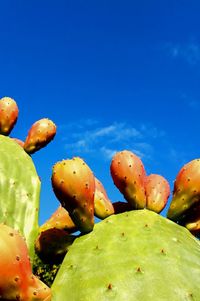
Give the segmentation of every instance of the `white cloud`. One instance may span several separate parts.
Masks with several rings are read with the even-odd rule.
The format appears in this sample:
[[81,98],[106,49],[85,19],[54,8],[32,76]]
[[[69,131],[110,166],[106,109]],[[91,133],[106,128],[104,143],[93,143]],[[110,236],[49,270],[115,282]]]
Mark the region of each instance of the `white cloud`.
[[[160,131],[154,127],[150,125],[142,125],[137,128],[131,125],[124,122],[116,122],[109,124],[105,126],[100,126],[100,123],[96,122],[90,122],[90,124],[80,121],[77,123],[73,123],[73,126],[69,124],[61,128],[63,138],[61,139],[64,143],[64,147],[74,155],[84,156],[84,154],[88,154],[101,157],[106,160],[110,160],[116,152],[125,149],[130,150],[143,159],[146,158],[151,158],[154,152],[154,146],[153,148],[154,141],[164,135],[164,132]],[[67,134],[63,136],[65,132]]]
[[92,137],[95,138],[106,136],[115,132],[116,131],[116,127],[115,125],[111,125],[106,127],[100,128],[98,129],[93,132]]
[[195,65],[200,62],[200,43],[192,41],[184,44],[178,43],[167,43],[165,46],[165,48],[170,56],[175,59],[181,59],[192,65]]
[[112,149],[102,146],[100,149],[101,152],[105,159],[111,160],[114,155],[118,150],[116,149]]

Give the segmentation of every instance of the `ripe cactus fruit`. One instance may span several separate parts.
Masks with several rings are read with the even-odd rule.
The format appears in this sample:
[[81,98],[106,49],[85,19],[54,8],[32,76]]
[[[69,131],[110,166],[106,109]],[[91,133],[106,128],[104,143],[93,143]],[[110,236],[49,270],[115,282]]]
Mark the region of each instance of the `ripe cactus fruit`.
[[55,262],[61,262],[64,256],[67,252],[70,246],[76,237],[77,236],[69,235],[69,234],[77,231],[77,227],[72,220],[67,210],[60,205],[58,208],[52,215],[39,229],[39,234],[36,240],[35,244],[35,248],[36,252],[43,261],[52,263]]
[[156,174],[152,174],[146,177],[146,179],[145,187],[146,193],[147,203],[146,208],[155,212],[160,213],[165,207],[170,194],[170,187],[168,182],[163,176]]
[[39,227],[38,224],[39,202],[40,192],[40,181],[31,157],[15,142],[11,138],[1,135],[0,136],[0,222],[5,224],[19,231],[26,239],[30,254],[31,260],[34,253],[34,242],[37,236]]
[[53,263],[60,263],[63,259],[65,254],[68,252],[69,248],[75,239],[77,237],[73,235],[70,235],[64,230],[53,228],[52,228],[45,231],[41,232],[36,240],[35,246],[36,252],[39,256],[44,262]]
[[44,147],[53,139],[56,133],[56,126],[50,119],[44,118],[35,122],[30,129],[26,138],[24,145],[24,149],[27,153],[32,154]]
[[101,219],[103,219],[113,214],[114,213],[114,209],[112,203],[109,199],[107,195],[106,191],[102,183],[95,177],[95,186],[94,205],[94,212],[95,216]]
[[0,99],[0,134],[5,135],[9,135],[16,123],[18,118],[18,114],[19,112],[17,104],[14,99],[13,99],[9,97],[4,97]]
[[57,209],[45,223],[40,227],[39,232],[43,232],[48,230],[51,229],[65,230],[68,233],[72,233],[76,231],[77,229],[76,225],[75,225],[70,216],[68,212],[64,207],[60,206]]
[[200,274],[200,242],[192,236],[188,230],[165,218],[152,211],[145,209],[141,210],[135,210],[116,215],[113,215],[95,225],[94,229],[91,233],[77,238],[66,255],[64,260],[52,286],[52,301],[69,300],[77,301],[96,300],[102,301],[107,300],[147,301],[151,300],[158,301],[167,301],[200,300],[200,292],[199,288]]
[[176,178],[174,185],[173,197],[167,214],[168,218],[172,220],[177,222],[181,222],[188,215],[190,211],[193,211],[195,207],[199,205],[200,201],[200,159],[195,159],[184,165],[179,172]]
[[110,168],[112,178],[116,186],[124,196],[125,199],[131,204],[133,209],[141,209],[146,207],[145,183],[146,173],[142,161],[135,154],[128,150],[124,150],[115,154],[112,160]]
[[26,244],[22,236],[16,231],[10,227],[0,223],[0,258],[1,256],[0,265],[0,271],[1,275],[0,280],[0,293],[1,299],[6,300],[36,301],[43,301],[48,300],[50,301],[51,295],[50,289],[48,287],[32,274],[31,265]]
[[200,203],[199,205],[192,209],[189,214],[185,217],[185,220],[183,224],[192,234],[200,238]]
[[69,212],[70,216],[75,224],[81,232],[89,232],[93,229],[94,223],[94,203],[95,181],[93,173],[89,167],[82,159],[78,157],[74,157],[73,159],[64,160],[55,164],[53,168],[52,181],[52,186],[55,194],[58,199],[63,207]]

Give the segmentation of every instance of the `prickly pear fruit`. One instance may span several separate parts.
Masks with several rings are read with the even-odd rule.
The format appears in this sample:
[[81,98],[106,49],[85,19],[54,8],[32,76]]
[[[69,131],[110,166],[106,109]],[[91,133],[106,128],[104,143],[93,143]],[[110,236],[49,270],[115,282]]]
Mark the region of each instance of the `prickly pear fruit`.
[[114,212],[115,214],[124,213],[124,212],[133,210],[131,205],[128,203],[126,202],[118,201],[113,203]]
[[43,119],[36,121],[32,126],[29,131],[24,144],[24,149],[27,153],[32,154],[44,147],[53,139],[56,133],[56,126],[50,119],[44,118]]
[[5,300],[38,301],[50,300],[51,293],[49,288],[35,277],[32,273],[30,260],[28,254],[28,250],[25,241],[21,235],[15,230],[3,224],[0,224],[0,275],[1,273],[0,282],[0,293],[1,299]]
[[110,168],[112,178],[116,186],[124,196],[125,199],[132,205],[133,209],[141,209],[146,207],[145,183],[146,173],[142,161],[135,154],[128,150],[124,150],[115,154],[112,160]]
[[24,148],[24,142],[21,140],[17,138],[10,138],[13,140],[17,143],[23,148]]
[[95,181],[93,173],[89,167],[82,159],[78,157],[74,157],[73,159],[64,160],[55,164],[53,168],[52,181],[52,186],[55,194],[58,199],[63,207],[68,211],[70,216],[75,224],[81,232],[89,232],[93,229],[94,223],[94,203]]
[[190,213],[186,216],[185,221],[183,224],[191,233],[199,238],[200,238],[200,203],[199,205],[192,209]]
[[4,97],[0,99],[0,134],[5,135],[9,135],[16,123],[18,118],[18,114],[19,112],[18,107],[14,99],[13,99],[9,97]]
[[188,215],[190,211],[193,211],[195,207],[199,205],[200,201],[200,159],[195,159],[184,165],[179,172],[175,180],[174,187],[173,196],[167,216],[170,219],[177,222],[181,222]]
[[61,262],[64,256],[67,252],[70,246],[74,240],[76,236],[69,235],[69,234],[78,230],[76,226],[69,215],[68,211],[64,207],[60,206],[58,208],[52,215],[39,229],[39,234],[36,240],[35,244],[35,248],[36,252],[43,261],[52,263],[56,261],[57,262]]
[[181,225],[186,227],[193,235],[200,238],[200,204],[198,204],[190,208],[190,210],[183,216],[185,217],[181,219],[180,223]]
[[200,242],[185,228],[163,217],[152,211],[145,209],[141,210],[134,210],[120,214],[112,215],[99,223],[95,224],[94,229],[91,233],[80,237],[75,240],[65,257],[52,286],[52,301],[68,300],[79,301],[97,300],[100,301],[111,300],[120,301],[124,300],[129,301],[184,301],[200,300],[200,292],[199,288],[200,276]]
[[23,299],[23,297],[22,295],[22,299],[20,299],[18,300],[26,301],[51,301],[51,292],[50,288],[36,277],[37,276],[32,275],[31,278],[27,292],[27,297]]
[[60,205],[57,209],[47,221],[39,228],[39,232],[43,232],[47,230],[52,229],[64,230],[68,233],[72,233],[76,231],[77,229],[76,225],[74,223],[69,215],[68,211],[63,207],[61,206]]
[[40,233],[37,239],[36,240],[35,246],[36,252],[39,256],[44,262],[53,263],[57,263],[62,261],[70,246],[73,242],[75,240],[76,236],[72,235],[69,235],[66,231],[61,229],[51,228]]
[[146,184],[145,184],[147,203],[146,208],[153,211],[157,213],[160,213],[165,207],[170,194],[170,187],[168,182],[163,176],[156,174],[152,174],[146,177]]
[[94,212],[95,216],[101,219],[103,219],[109,216],[114,213],[114,209],[112,203],[109,199],[107,195],[106,191],[102,183],[95,177],[95,186],[94,205]]

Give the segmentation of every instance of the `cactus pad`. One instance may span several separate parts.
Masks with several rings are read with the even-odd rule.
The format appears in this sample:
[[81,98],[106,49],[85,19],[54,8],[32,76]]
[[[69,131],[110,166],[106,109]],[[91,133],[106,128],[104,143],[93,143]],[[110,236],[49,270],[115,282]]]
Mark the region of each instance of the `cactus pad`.
[[34,247],[34,241],[37,235],[38,229],[38,215],[39,205],[40,181],[35,169],[33,162],[30,156],[14,141],[11,138],[0,135],[0,222],[5,224],[19,231],[25,237],[30,252],[30,256],[33,257]]
[[200,276],[200,242],[190,234],[188,230],[161,216],[148,210],[143,209],[110,216],[110,217],[95,225],[94,230],[90,233],[76,239],[65,258],[52,287],[53,293],[52,301],[68,300],[79,301],[107,301],[112,300],[119,301],[123,300],[132,301],[147,301],[151,300],[158,301],[167,301],[171,300],[176,301],[196,301],[200,300],[200,292],[199,288]]

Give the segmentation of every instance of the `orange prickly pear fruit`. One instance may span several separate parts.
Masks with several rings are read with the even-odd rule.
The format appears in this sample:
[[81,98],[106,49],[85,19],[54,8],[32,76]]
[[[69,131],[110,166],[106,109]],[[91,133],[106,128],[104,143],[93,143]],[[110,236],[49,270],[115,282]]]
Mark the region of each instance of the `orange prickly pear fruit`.
[[173,196],[167,216],[170,219],[177,222],[180,222],[185,219],[185,217],[197,207],[199,206],[200,202],[200,159],[195,159],[184,165],[179,172],[175,180],[174,187]]
[[94,212],[95,216],[101,219],[104,219],[109,216],[113,214],[114,214],[114,209],[112,203],[109,199],[107,195],[106,191],[102,183],[95,177],[95,186],[94,205]]
[[24,145],[24,149],[27,153],[32,154],[44,147],[53,139],[56,133],[56,126],[51,120],[47,118],[43,118],[35,122],[30,129],[26,138]]
[[60,206],[58,208],[52,215],[39,229],[39,234],[36,240],[35,245],[35,249],[38,255],[44,260],[50,262],[61,261],[68,250],[70,246],[76,237],[69,234],[77,230],[76,226],[69,215],[68,211],[64,207]]
[[82,159],[78,157],[74,157],[73,159],[64,160],[55,164],[53,168],[52,181],[52,186],[55,194],[58,199],[63,207],[68,211],[70,216],[75,224],[81,232],[89,232],[93,229],[94,225],[94,203],[95,183],[95,179],[93,173],[89,167]]
[[18,300],[27,301],[51,301],[51,291],[49,287],[41,281],[35,275],[31,275],[27,292],[27,297],[20,299]]
[[200,204],[196,206],[195,206],[185,218],[185,222],[183,224],[192,234],[200,238]]
[[24,239],[18,232],[11,228],[3,224],[0,224],[0,287],[0,295],[2,300],[10,300],[33,301],[43,301],[48,299],[51,295],[50,289],[43,283],[32,274],[31,263],[28,254],[28,250]]
[[112,160],[110,168],[112,178],[116,186],[124,196],[124,197],[132,207],[134,209],[141,209],[146,207],[145,183],[146,173],[142,161],[135,154],[128,150],[124,150],[115,154]]
[[60,230],[64,230],[68,233],[72,233],[76,231],[77,229],[76,225],[75,225],[70,216],[68,211],[63,207],[61,206],[60,205],[57,209],[45,223],[40,227],[39,232],[43,232],[50,229],[54,228]]
[[14,99],[13,99],[9,97],[4,97],[0,99],[0,134],[5,135],[9,135],[15,125],[17,121],[19,112],[17,104]]
[[146,208],[153,211],[157,213],[160,213],[165,207],[170,194],[170,187],[168,182],[163,176],[156,174],[152,174],[146,177],[146,186],[145,184],[147,203]]
[[35,249],[40,258],[41,258],[46,262],[54,263],[57,262],[61,262],[63,259],[66,253],[68,252],[69,248],[77,236],[73,235],[69,235],[65,230],[54,228],[50,228],[50,229],[40,232],[40,233],[36,240],[35,245]]

